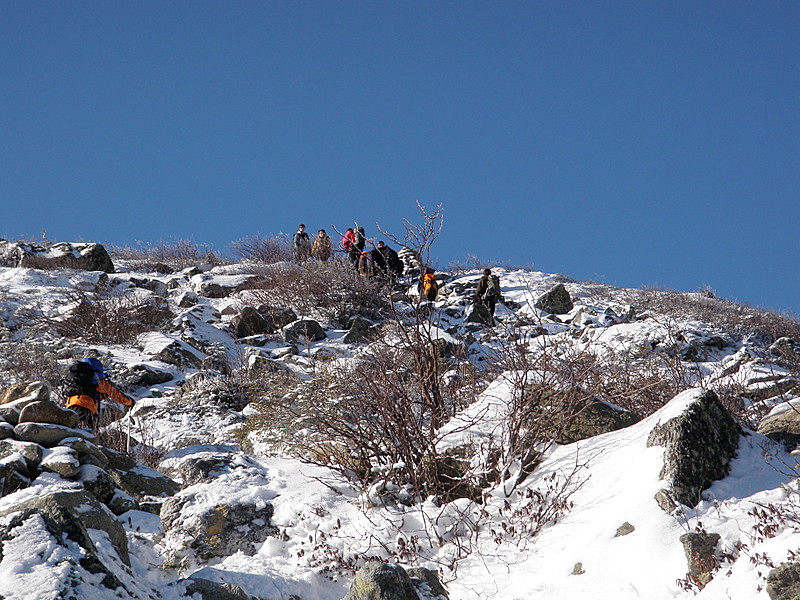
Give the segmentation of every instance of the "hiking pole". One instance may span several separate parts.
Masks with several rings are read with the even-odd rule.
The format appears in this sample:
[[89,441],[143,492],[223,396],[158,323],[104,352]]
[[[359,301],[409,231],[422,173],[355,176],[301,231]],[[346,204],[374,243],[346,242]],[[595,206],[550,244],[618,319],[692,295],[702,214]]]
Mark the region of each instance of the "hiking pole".
[[131,423],[132,417],[130,409],[128,412],[127,434],[126,445],[126,453],[130,455],[131,445]]

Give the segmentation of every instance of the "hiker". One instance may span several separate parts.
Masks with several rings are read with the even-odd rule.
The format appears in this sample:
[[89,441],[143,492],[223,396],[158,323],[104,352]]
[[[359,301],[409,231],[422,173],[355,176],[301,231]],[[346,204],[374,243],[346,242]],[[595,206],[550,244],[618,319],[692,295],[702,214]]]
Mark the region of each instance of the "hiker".
[[356,266],[359,275],[367,277],[371,277],[374,273],[374,265],[371,252],[368,251],[364,251],[360,253]]
[[332,247],[330,238],[324,229],[320,229],[314,242],[311,252],[312,255],[323,262],[327,261],[332,252]]
[[67,398],[66,407],[77,413],[82,424],[92,429],[96,426],[99,406],[102,400],[110,399],[120,404],[127,406],[133,406],[133,399],[123,393],[106,377],[102,363],[97,358],[84,358],[77,361],[70,366],[69,373],[65,381]]
[[354,260],[352,252],[355,240],[355,233],[353,228],[348,228],[345,233],[342,239],[341,245],[344,250],[347,254],[352,263],[358,258],[358,254]]
[[433,302],[436,298],[438,294],[438,282],[436,281],[434,269],[427,267],[419,283],[419,288],[421,295],[425,297],[428,301]]
[[364,227],[357,227],[354,232],[353,243],[349,251],[352,261],[356,263],[364,251],[366,243],[365,232]]
[[391,281],[398,277],[402,276],[405,267],[399,257],[398,253],[388,246],[382,241],[378,241],[377,248],[386,263],[387,276]]
[[300,224],[297,231],[294,235],[292,239],[296,262],[304,262],[309,256],[311,249],[311,245],[309,236],[305,231],[305,224]]
[[499,277],[492,274],[490,269],[485,268],[483,274],[478,283],[476,290],[476,301],[482,302],[488,310],[491,317],[493,318],[495,313],[495,307],[497,302],[500,298],[500,288]]

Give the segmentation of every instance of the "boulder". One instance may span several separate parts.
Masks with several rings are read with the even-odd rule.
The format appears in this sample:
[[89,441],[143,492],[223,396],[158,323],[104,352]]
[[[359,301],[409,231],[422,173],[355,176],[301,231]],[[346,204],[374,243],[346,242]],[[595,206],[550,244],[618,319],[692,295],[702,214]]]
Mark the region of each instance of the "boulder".
[[162,497],[171,496],[180,490],[179,484],[162,473],[138,463],[126,455],[108,448],[101,448],[108,461],[108,472],[120,488],[138,500],[142,500],[151,497]]
[[8,463],[4,463],[0,465],[0,496],[5,496],[27,487],[30,483],[30,479],[19,471],[15,465]]
[[173,379],[173,375],[168,372],[159,370],[144,364],[137,364],[120,374],[120,379],[130,386],[148,387],[165,383]]
[[239,339],[251,336],[272,333],[276,330],[268,320],[264,317],[253,307],[246,306],[231,321],[231,326],[234,332],[235,337]]
[[93,495],[96,499],[104,504],[116,515],[120,515],[130,510],[139,508],[137,501],[119,487],[113,477],[105,470],[94,465],[82,465],[79,471],[79,478],[85,489]]
[[416,589],[408,573],[400,566],[386,564],[379,560],[370,560],[358,571],[348,592],[343,600],[420,600]]
[[[76,531],[87,538],[78,544],[90,552],[95,552],[94,546],[85,529],[97,529],[105,532],[122,562],[130,566],[126,533],[120,521],[91,494],[83,489],[48,492],[43,492],[36,496],[29,496],[20,502],[5,506],[0,511],[0,518],[20,511],[29,515],[38,512],[42,513],[68,528],[68,537],[70,531]],[[58,534],[64,533],[62,528]]]
[[566,427],[560,434],[557,442],[561,444],[567,444],[627,427],[637,422],[638,418],[629,411],[609,403],[601,401],[593,401],[584,404],[569,421]]
[[0,404],[5,404],[25,398],[32,402],[40,400],[50,400],[51,389],[49,383],[42,381],[36,381],[34,382],[22,382],[14,384],[5,389],[0,396]]
[[466,319],[466,323],[476,323],[488,325],[493,325],[494,321],[487,306],[482,301],[475,301],[467,312]]
[[407,570],[408,575],[419,592],[421,597],[426,597],[443,598],[447,600],[449,597],[446,590],[441,583],[437,572],[427,568],[415,567]]
[[300,319],[286,326],[283,330],[285,341],[291,344],[301,344],[305,342],[310,342],[321,341],[327,337],[322,327],[317,321],[309,319]]
[[374,324],[371,322],[361,317],[355,317],[350,321],[348,333],[343,338],[343,342],[348,344],[363,343],[369,342],[373,336],[374,330]]
[[[81,511],[54,504],[44,506],[24,507],[7,522],[0,526],[0,546],[3,550],[3,565],[26,565],[35,559],[37,570],[31,578],[17,578],[10,589],[21,594],[13,594],[14,598],[46,597],[67,600],[82,600],[86,598],[133,598],[142,596],[129,594],[116,574],[123,572],[127,568],[123,556],[127,556],[127,545],[124,552],[103,542],[104,547],[101,553],[91,536],[90,529],[98,529],[98,523],[87,524]],[[9,580],[5,579],[4,591],[8,590]]]
[[0,424],[0,440],[5,439],[13,438],[14,434],[14,425],[8,422],[2,421]]
[[161,467],[168,474],[174,478],[180,480],[185,488],[198,483],[209,482],[222,475],[234,473],[235,471],[258,466],[250,459],[244,455],[231,452],[199,451],[178,459],[165,460]]
[[206,357],[204,353],[182,340],[172,336],[154,332],[141,334],[138,339],[143,352],[151,356],[155,359],[182,368],[199,368]]
[[170,537],[179,545],[183,545],[183,551],[190,550],[201,560],[208,560],[217,557],[227,557],[240,551],[249,556],[254,555],[259,546],[270,536],[277,534],[277,529],[269,523],[273,513],[273,504],[263,502],[255,503],[234,502],[222,504],[204,505],[202,492],[193,493],[189,489],[166,500],[163,504],[160,514],[165,534]]
[[538,309],[551,314],[565,314],[570,312],[575,307],[569,293],[563,285],[559,283],[547,292],[538,298],[534,306]]
[[706,586],[711,580],[718,564],[715,554],[716,547],[720,539],[720,535],[715,533],[697,532],[690,532],[681,536],[680,540],[684,547],[689,569],[688,574],[697,584],[700,589]]
[[76,453],[82,465],[90,464],[104,468],[108,465],[109,460],[100,448],[83,437],[75,437],[73,438],[66,438],[61,441],[60,445],[73,449]]
[[186,585],[185,590],[185,594],[192,597],[196,594],[200,596],[200,600],[250,600],[250,598],[238,585],[227,583],[219,583],[198,577],[192,577],[178,583]]
[[73,437],[83,437],[90,440],[95,440],[95,435],[89,431],[81,429],[72,428],[50,423],[39,423],[27,422],[18,424],[14,429],[15,436],[18,440],[32,442],[47,447],[52,447],[58,445],[63,439]]
[[0,460],[6,459],[15,454],[21,455],[25,460],[31,470],[36,470],[44,455],[44,449],[39,445],[35,443],[20,441],[12,439],[0,440]]
[[[80,269],[90,271],[101,271],[105,273],[114,273],[114,267],[113,262],[104,246],[97,243],[75,243],[59,242],[46,248],[30,244],[17,243],[12,245],[17,258],[17,266],[22,266],[41,269],[52,269],[65,268]],[[10,248],[6,247],[4,253],[8,253]]]
[[77,428],[79,420],[77,413],[71,410],[64,408],[49,400],[38,400],[27,405],[22,409],[18,418],[18,423],[32,422],[37,423],[48,423],[60,425],[70,428]]
[[773,355],[794,362],[800,361],[800,342],[788,337],[781,337],[774,342],[769,348],[769,352]]
[[45,451],[39,466],[44,471],[55,473],[65,478],[70,479],[77,477],[81,467],[76,452],[69,448],[62,446],[58,446],[50,450]]
[[800,404],[793,400],[792,402],[782,403],[762,419],[758,427],[758,432],[769,437],[774,440],[783,444],[790,450],[800,444]]
[[767,577],[767,592],[771,600],[797,600],[800,596],[800,563],[796,562],[782,563],[770,571]]
[[728,474],[730,460],[736,455],[740,436],[742,432],[729,413],[721,404],[713,390],[690,390],[676,397],[675,402],[682,396],[692,400],[683,413],[655,427],[648,437],[647,446],[665,446],[664,464],[659,477],[667,482],[667,486],[656,494],[656,499],[660,507],[667,512],[671,512],[680,504],[692,507],[696,506],[700,499],[701,492],[709,487],[713,481],[724,478]]

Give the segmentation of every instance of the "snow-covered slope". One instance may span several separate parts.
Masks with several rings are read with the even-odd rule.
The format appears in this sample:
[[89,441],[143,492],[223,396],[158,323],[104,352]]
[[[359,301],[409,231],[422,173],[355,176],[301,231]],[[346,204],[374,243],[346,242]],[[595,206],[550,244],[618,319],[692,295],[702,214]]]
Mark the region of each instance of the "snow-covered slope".
[[[465,349],[465,360],[484,375],[480,390],[438,431],[439,448],[500,448],[507,441],[506,420],[515,398],[515,373],[496,360],[513,345],[526,347],[523,355],[593,356],[595,372],[614,380],[597,399],[621,402],[640,384],[642,420],[628,427],[568,444],[543,446],[538,467],[527,477],[518,476],[523,465],[510,459],[501,475],[483,486],[481,499],[413,498],[388,475],[365,488],[322,466],[301,460],[291,442],[306,435],[301,423],[283,438],[273,435],[285,424],[271,415],[269,402],[298,403],[304,386],[327,385],[332,370],[350,368],[370,354],[365,343],[345,343],[340,323],[322,321],[327,338],[291,345],[278,334],[234,340],[230,320],[253,303],[246,266],[234,265],[197,273],[154,274],[0,269],[0,314],[4,323],[2,352],[5,384],[19,380],[20,349],[39,344],[51,350],[60,367],[89,352],[99,355],[117,381],[138,399],[134,410],[112,426],[141,442],[132,452],[183,483],[169,529],[152,513],[135,510],[119,516],[128,533],[131,572],[118,572],[130,598],[150,598],[159,589],[165,599],[182,597],[182,588],[167,585],[189,575],[238,585],[253,598],[340,600],[366,556],[437,570],[451,599],[642,599],[698,598],[766,599],[766,575],[800,546],[800,509],[793,457],[767,438],[751,431],[742,437],[728,476],[705,490],[698,505],[665,513],[653,498],[662,485],[663,448],[646,445],[652,428],[682,412],[707,387],[741,400],[740,420],[752,420],[795,399],[794,370],[768,351],[769,342],[724,323],[703,320],[683,309],[704,300],[696,297],[671,312],[646,306],[655,293],[619,289],[531,271],[498,269],[505,303],[497,306],[495,327],[466,323],[479,271],[443,275],[440,298],[425,312],[430,337]],[[91,290],[102,281],[122,298],[134,295],[168,305],[174,317],[167,327],[140,333],[129,343],[108,344],[67,339],[33,326],[68,315],[71,290]],[[9,599],[43,600],[52,598],[58,578],[46,538],[32,529],[4,542],[0,571],[0,594]],[[222,506],[255,510],[237,552],[213,554],[190,544],[187,530]],[[693,530],[719,534],[718,567],[703,590],[691,589],[681,535]],[[569,292],[575,307],[555,316],[536,308],[537,299],[560,283]],[[0,510],[45,488],[75,485],[52,473],[40,476],[31,487],[0,498]],[[293,382],[249,388],[251,367],[259,361],[293,378]],[[216,464],[191,482],[186,464]],[[396,300],[396,314],[412,314],[415,302]],[[675,390],[656,407],[658,389]],[[158,381],[140,377],[144,369],[160,375]],[[87,583],[84,598],[100,593]],[[530,364],[534,381],[540,366]],[[630,386],[620,392],[623,374]],[[218,284],[211,298],[203,291]],[[488,458],[478,450],[473,460]]]

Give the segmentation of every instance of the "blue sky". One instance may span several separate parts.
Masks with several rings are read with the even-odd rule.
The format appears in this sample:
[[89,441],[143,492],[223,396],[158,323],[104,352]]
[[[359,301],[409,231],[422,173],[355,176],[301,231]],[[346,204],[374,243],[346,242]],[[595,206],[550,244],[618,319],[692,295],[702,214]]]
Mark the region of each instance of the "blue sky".
[[121,245],[186,238],[221,249],[246,236],[293,232],[301,220],[312,230],[360,224],[376,236],[375,224],[400,233],[403,219],[417,220],[416,201],[430,208],[444,204],[444,228],[432,251],[440,267],[470,256],[624,286],[654,285],[689,292],[705,286],[732,300],[800,314],[798,246],[800,167],[800,3],[792,1],[426,2],[182,2],[0,1],[0,197],[4,209],[0,237],[37,236],[44,229],[53,240],[106,241]]

